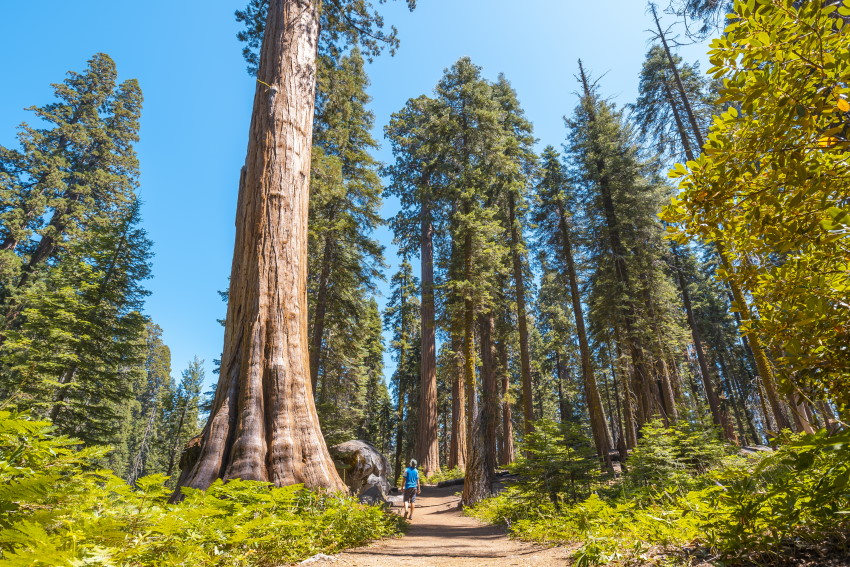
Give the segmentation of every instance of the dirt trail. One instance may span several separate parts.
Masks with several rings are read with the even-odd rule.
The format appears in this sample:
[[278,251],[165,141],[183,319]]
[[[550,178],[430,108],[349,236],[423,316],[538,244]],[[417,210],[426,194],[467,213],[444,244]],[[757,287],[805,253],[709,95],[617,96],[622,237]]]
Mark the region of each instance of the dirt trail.
[[[568,564],[567,550],[560,548],[547,548],[508,539],[503,529],[483,524],[474,519],[462,515],[458,508],[458,487],[440,488],[425,486],[417,500],[417,505],[412,523],[405,536],[376,542],[368,546],[347,551],[336,556],[331,560],[310,563],[311,566],[323,567],[327,566],[382,567],[408,566],[413,567],[505,567],[509,566],[528,567],[561,566]],[[401,514],[398,508],[393,509]]]

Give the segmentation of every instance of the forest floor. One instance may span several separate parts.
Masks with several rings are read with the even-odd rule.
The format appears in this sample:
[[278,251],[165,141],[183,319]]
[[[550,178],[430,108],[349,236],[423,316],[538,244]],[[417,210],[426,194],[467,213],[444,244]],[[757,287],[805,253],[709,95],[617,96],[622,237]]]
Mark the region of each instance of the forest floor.
[[[361,548],[352,549],[340,554],[320,561],[308,560],[310,567],[400,567],[539,567],[568,564],[569,551],[564,548],[549,548],[509,539],[504,528],[484,524],[463,514],[458,508],[459,498],[459,486],[439,488],[432,486],[423,486],[410,527],[405,536],[379,541]],[[393,511],[403,515],[403,509],[395,507]]]

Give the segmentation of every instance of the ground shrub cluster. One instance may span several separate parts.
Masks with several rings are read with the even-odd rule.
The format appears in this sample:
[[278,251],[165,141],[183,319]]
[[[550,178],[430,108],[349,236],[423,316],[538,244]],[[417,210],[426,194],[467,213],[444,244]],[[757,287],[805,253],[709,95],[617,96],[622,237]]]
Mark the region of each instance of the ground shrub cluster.
[[[616,479],[599,475],[584,484],[586,493],[577,493],[574,485],[564,483],[541,490],[540,477],[523,477],[498,496],[482,503],[472,513],[482,520],[507,525],[515,537],[536,542],[578,546],[573,554],[576,567],[601,564],[686,565],[707,562],[726,565],[762,564],[775,565],[812,554],[846,557],[850,536],[850,432],[829,436],[824,430],[814,435],[786,435],[776,440],[776,450],[741,457],[712,434],[712,429],[685,423],[666,428],[654,422],[644,428],[644,436],[626,464],[624,475]],[[563,436],[549,434],[553,459],[539,445],[515,466],[520,471],[535,467],[527,461],[532,458],[551,468],[568,451]],[[576,462],[560,464],[564,470],[550,472],[549,476],[569,479],[586,459],[575,452]]]
[[8,567],[41,565],[50,566],[217,566],[240,567],[282,565],[322,552],[332,552],[397,533],[400,528],[398,517],[375,507],[366,506],[347,496],[312,492],[297,486],[274,488],[267,483],[247,481],[216,482],[206,491],[184,489],[186,499],[178,504],[168,504],[170,489],[164,486],[165,475],[142,477],[133,487],[107,470],[98,470],[94,465],[107,451],[103,448],[82,447],[77,440],[54,435],[50,424],[0,410],[0,562]]

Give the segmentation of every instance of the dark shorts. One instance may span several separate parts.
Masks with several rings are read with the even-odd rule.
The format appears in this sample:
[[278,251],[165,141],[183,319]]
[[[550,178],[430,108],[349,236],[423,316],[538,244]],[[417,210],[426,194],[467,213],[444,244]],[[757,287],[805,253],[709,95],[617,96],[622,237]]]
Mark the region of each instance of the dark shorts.
[[405,502],[415,502],[417,489],[415,488],[404,488],[403,501]]

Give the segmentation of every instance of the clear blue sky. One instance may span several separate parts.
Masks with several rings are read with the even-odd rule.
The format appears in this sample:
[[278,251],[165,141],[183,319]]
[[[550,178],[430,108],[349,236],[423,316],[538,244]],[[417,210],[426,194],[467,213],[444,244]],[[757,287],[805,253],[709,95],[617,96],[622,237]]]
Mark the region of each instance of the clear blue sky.
[[[195,354],[206,360],[207,375],[222,348],[222,329],[216,322],[226,310],[216,291],[226,289],[232,255],[237,181],[245,154],[254,83],[245,71],[233,11],[244,7],[245,0],[199,0],[124,2],[112,0],[46,0],[39,2],[4,2],[0,28],[0,66],[4,75],[0,95],[0,145],[15,145],[15,126],[31,117],[23,108],[51,101],[50,83],[62,81],[67,70],[81,70],[94,52],[105,52],[115,59],[121,78],[138,78],[145,96],[139,152],[144,225],[154,243],[153,275],[145,311],[164,329],[164,339],[170,347],[175,378]],[[619,104],[631,103],[636,95],[638,74],[650,37],[651,20],[641,0],[598,0],[591,2],[560,0],[420,0],[415,12],[409,13],[402,2],[390,2],[382,7],[387,23],[397,26],[402,44],[396,57],[382,56],[369,67],[378,140],[391,113],[401,108],[408,98],[431,92],[445,68],[462,56],[470,56],[491,80],[501,72],[512,82],[541,143],[560,146],[565,134],[562,117],[575,107],[577,61],[580,57],[595,77],[605,74],[600,83],[603,93]],[[390,233],[382,228],[377,235],[387,247],[387,261],[396,266]],[[679,50],[686,60],[703,59],[704,47]],[[385,143],[377,159],[392,160]],[[384,204],[386,217],[394,213],[394,202]]]

